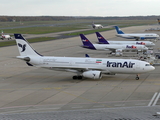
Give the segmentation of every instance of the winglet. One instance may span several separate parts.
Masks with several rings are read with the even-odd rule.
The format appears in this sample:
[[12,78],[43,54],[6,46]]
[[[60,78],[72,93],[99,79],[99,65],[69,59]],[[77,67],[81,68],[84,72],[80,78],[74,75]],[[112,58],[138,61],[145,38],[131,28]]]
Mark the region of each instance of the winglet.
[[109,42],[98,32],[96,32],[97,37],[100,44],[109,44]]
[[124,34],[124,33],[118,26],[114,26],[117,32],[117,34]]
[[96,49],[92,43],[82,34],[80,34],[80,36],[83,44],[82,48],[83,47],[90,49]]
[[87,54],[85,54],[85,57],[91,57]]

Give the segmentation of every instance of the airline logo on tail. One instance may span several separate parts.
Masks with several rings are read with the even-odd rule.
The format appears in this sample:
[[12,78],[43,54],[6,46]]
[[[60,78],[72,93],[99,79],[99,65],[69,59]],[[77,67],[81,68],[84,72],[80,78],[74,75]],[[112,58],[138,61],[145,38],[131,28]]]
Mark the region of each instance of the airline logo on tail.
[[88,42],[90,40],[85,39],[81,40],[84,42]]
[[22,45],[23,44],[18,43],[18,46],[22,48],[22,51],[20,52],[24,52],[26,49],[26,44]]
[[98,39],[105,39],[102,37],[98,37]]

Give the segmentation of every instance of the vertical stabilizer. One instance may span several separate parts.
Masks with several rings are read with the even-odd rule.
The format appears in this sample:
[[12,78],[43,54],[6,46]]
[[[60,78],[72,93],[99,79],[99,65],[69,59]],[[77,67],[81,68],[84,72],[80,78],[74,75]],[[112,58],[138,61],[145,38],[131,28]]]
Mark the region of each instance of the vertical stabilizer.
[[97,37],[100,44],[109,44],[109,42],[98,32],[96,32]]
[[81,39],[83,44],[83,47],[91,49],[95,49],[94,45],[82,34],[80,34]]
[[43,56],[41,55],[34,50],[29,44],[27,40],[20,34],[14,34],[16,41],[18,49],[19,50],[20,56]]
[[124,34],[124,33],[118,26],[114,26],[117,32],[117,34]]

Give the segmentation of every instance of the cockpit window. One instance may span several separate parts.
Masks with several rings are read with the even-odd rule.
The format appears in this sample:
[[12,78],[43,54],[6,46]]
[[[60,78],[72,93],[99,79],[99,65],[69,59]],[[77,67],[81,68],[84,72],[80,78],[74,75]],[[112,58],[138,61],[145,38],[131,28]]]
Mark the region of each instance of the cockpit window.
[[152,66],[149,64],[145,64],[145,66]]

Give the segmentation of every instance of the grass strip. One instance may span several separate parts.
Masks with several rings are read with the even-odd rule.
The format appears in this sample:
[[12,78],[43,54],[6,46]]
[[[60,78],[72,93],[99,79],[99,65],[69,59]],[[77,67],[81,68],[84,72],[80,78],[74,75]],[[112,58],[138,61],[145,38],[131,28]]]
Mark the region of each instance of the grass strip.
[[11,29],[7,29],[6,28],[5,33],[14,33],[29,34],[44,34],[58,32],[66,31],[77,30],[82,29],[84,28],[80,28],[65,26],[67,27],[36,27],[22,28]]
[[111,30],[115,29],[113,28],[104,28],[100,29],[97,29],[84,31],[78,32],[76,32],[65,34],[67,36],[78,36],[80,34],[86,34],[84,35],[89,34],[91,34],[97,32],[101,32]]
[[[49,37],[42,37],[38,38],[35,38],[26,40],[30,43],[39,42],[40,42],[52,40],[56,39],[57,38]],[[16,41],[15,40],[13,41],[6,41],[0,42],[0,47],[4,47],[9,46],[16,45]]]

